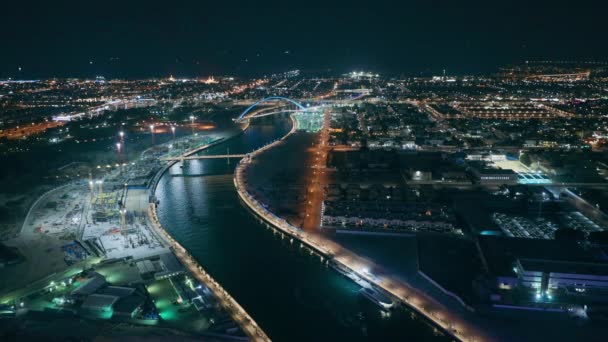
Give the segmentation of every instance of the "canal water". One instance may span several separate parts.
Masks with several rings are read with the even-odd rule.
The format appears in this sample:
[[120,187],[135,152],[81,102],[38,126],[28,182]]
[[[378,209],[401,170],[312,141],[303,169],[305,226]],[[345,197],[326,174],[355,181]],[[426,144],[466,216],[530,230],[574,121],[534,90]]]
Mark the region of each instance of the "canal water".
[[[319,257],[282,238],[257,220],[240,201],[233,186],[232,173],[236,161],[211,159],[187,161],[183,168],[177,163],[162,177],[156,190],[156,195],[159,200],[158,217],[168,232],[192,254],[198,261],[248,312],[274,341],[438,341],[450,339],[435,334],[434,329],[405,309],[394,310],[389,317],[384,317],[376,306],[358,294],[359,286],[321,263]],[[215,154],[246,153],[284,135],[290,129],[291,122],[283,117],[252,124],[244,133],[203,153]],[[279,162],[266,167],[282,167]]]

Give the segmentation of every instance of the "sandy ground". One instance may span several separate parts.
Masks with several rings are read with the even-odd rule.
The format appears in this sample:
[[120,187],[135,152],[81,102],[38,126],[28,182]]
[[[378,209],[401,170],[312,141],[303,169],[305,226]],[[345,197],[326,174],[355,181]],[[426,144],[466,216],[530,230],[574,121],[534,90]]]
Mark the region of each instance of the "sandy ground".
[[77,191],[78,186],[70,185],[50,192],[45,195],[35,204],[23,225],[21,233],[18,237],[5,241],[5,245],[17,247],[20,253],[25,257],[25,261],[7,268],[3,270],[3,275],[0,279],[0,290],[5,291],[26,285],[34,281],[65,269],[67,265],[64,260],[64,254],[60,247],[72,241],[77,233],[82,213],[82,206],[86,200]]
[[17,194],[10,194],[0,193],[0,207],[4,211],[0,213],[0,240],[5,241],[17,237],[22,226],[23,220],[29,209],[37,198],[50,188],[47,186],[39,186],[29,191]]
[[132,211],[145,212],[148,207],[148,191],[145,189],[129,189],[127,193],[127,197],[125,205],[127,211]]
[[[78,182],[58,187],[43,194],[34,202],[21,227],[12,227],[6,235],[12,237],[4,242],[7,246],[16,247],[26,260],[6,268],[0,278],[0,293],[24,286],[38,280],[67,269],[68,267],[62,247],[76,239],[84,240],[94,238],[106,249],[106,258],[120,258],[130,256],[136,259],[148,257],[170,251],[163,247],[147,227],[145,212],[148,204],[148,189],[129,190],[126,202],[127,212],[131,217],[123,234],[120,219],[115,216],[106,222],[95,222],[92,218],[91,192],[87,178]],[[94,192],[102,204],[100,210],[109,215],[118,211],[118,200],[120,193],[106,193],[100,195],[96,185]],[[121,179],[121,170],[115,169],[105,173],[105,179]],[[20,199],[13,196],[0,195],[0,204]],[[21,206],[30,205],[23,198]],[[212,136],[227,135],[228,132]],[[21,217],[21,212],[14,215]]]

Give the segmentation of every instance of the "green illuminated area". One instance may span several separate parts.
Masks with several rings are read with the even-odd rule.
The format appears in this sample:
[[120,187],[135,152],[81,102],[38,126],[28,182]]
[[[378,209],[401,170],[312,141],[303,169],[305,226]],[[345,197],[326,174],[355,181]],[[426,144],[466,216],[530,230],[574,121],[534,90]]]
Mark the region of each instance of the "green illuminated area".
[[148,286],[148,290],[158,311],[161,318],[167,321],[171,321],[176,319],[179,306],[172,304],[177,301],[178,296],[168,279],[163,279],[155,282]]
[[313,133],[320,131],[323,125],[323,113],[320,111],[308,111],[299,113],[293,115],[298,123],[298,129],[308,132]]
[[[60,281],[51,281],[43,288],[28,295],[27,298],[22,299],[22,301],[30,310],[43,311],[47,309],[58,310],[73,308],[73,303],[66,300],[70,293],[79,286],[80,283],[72,278],[67,278]],[[15,303],[18,305],[21,303]]]
[[117,263],[107,264],[97,268],[95,271],[104,276],[107,282],[114,285],[119,285],[131,283],[141,282],[142,280],[136,268],[134,267],[130,267],[128,263],[117,262]]
[[60,284],[62,280],[72,277],[76,281],[75,276],[81,273],[83,269],[99,263],[101,259],[97,257],[91,257],[81,264],[77,264],[70,267],[64,271],[46,279],[33,282],[29,285],[1,295],[0,298],[0,303],[5,304],[11,304],[30,293],[38,291],[49,286],[50,282]]
[[197,311],[193,305],[183,302],[173,286],[172,281],[180,281],[189,286],[188,280],[182,277],[176,277],[171,280],[165,279],[156,281],[147,286],[148,292],[152,298],[162,320],[167,324],[175,328],[186,331],[196,332],[200,332],[209,328],[210,323],[207,317]]
[[86,316],[92,318],[97,319],[101,319],[106,320],[112,318],[113,314],[113,310],[111,308],[107,310],[98,310],[89,312],[88,311]]

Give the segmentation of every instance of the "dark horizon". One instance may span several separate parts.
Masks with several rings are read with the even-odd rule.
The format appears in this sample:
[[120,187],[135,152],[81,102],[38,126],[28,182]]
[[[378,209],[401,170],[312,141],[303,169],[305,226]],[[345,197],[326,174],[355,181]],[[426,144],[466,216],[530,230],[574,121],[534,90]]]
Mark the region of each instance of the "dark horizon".
[[476,0],[457,3],[437,1],[325,4],[321,5],[284,3],[207,4],[163,3],[134,3],[100,4],[60,2],[36,5],[11,3],[6,5],[0,17],[0,25],[5,35],[0,62],[0,78],[92,77],[102,75],[111,78],[138,78],[174,76],[189,77],[224,74],[248,76],[296,69],[339,73],[362,69],[392,75],[440,74],[444,68],[447,73],[457,75],[495,72],[500,66],[532,60],[553,59],[602,61],[608,59],[608,46],[603,44],[607,29],[602,25],[603,5],[584,0],[570,3],[557,3],[543,0],[530,4],[520,1],[498,4]]

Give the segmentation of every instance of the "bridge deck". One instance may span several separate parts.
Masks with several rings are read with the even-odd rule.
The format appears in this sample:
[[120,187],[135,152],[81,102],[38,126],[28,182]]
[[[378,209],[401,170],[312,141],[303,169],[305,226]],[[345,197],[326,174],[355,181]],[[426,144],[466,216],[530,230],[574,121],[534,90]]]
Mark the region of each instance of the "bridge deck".
[[199,155],[184,157],[179,158],[181,157],[162,158],[162,160],[169,161],[193,160],[200,159],[211,159],[232,158],[243,158],[247,156],[247,154],[225,154],[223,155]]

